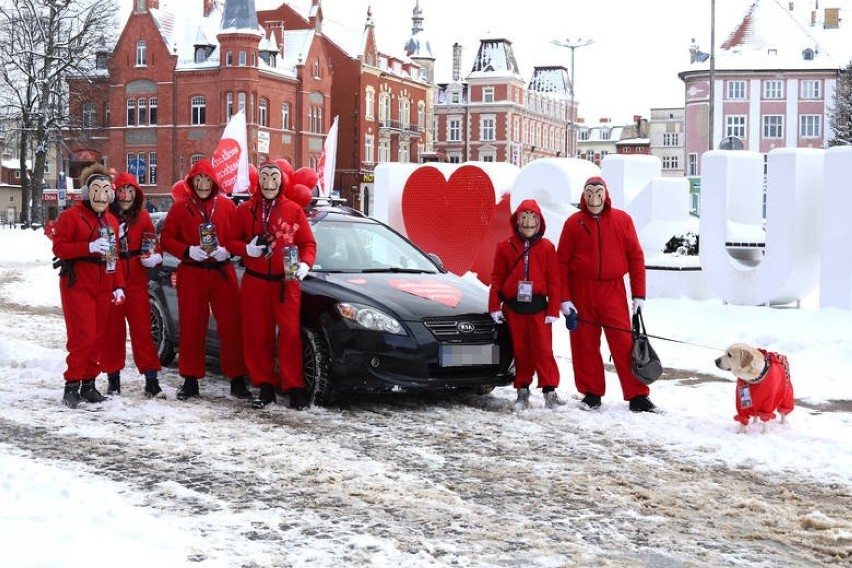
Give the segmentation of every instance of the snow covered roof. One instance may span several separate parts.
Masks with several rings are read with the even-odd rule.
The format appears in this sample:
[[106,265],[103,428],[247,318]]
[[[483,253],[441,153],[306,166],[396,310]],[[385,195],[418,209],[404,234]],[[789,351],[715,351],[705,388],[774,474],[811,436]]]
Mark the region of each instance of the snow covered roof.
[[[764,0],[755,0],[716,52],[716,70],[767,69],[804,70],[815,69],[833,69],[843,67],[852,57],[852,34],[845,21],[852,16],[852,0],[834,0],[818,3],[800,1]],[[709,60],[694,61],[691,68],[709,68]]]
[[570,83],[567,71],[564,67],[556,66],[549,66],[547,67],[535,67],[528,86],[528,90],[545,94],[551,94],[559,98],[567,98],[570,93]]
[[506,39],[482,39],[474,62],[472,70],[466,79],[483,78],[491,78],[495,76],[507,76],[520,78],[518,67],[514,54],[511,41]]
[[257,13],[254,0],[225,0],[224,8],[220,28],[222,32],[260,33],[260,29],[257,20]]

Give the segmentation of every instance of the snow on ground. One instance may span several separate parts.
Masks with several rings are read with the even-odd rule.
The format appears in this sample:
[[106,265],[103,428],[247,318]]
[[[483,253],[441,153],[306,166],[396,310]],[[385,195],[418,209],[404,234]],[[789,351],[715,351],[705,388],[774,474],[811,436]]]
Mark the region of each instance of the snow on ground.
[[[368,397],[339,406],[296,413],[281,405],[260,413],[226,397],[227,383],[213,376],[202,383],[203,402],[182,404],[172,396],[181,381],[173,367],[161,374],[169,401],[145,401],[139,376],[127,369],[122,397],[74,412],[61,406],[65,332],[48,239],[40,232],[0,229],[0,524],[0,555],[7,566],[574,566],[705,566],[709,565],[798,566],[847,562],[852,555],[851,500],[852,318],[847,310],[817,310],[812,299],[800,309],[730,306],[716,300],[648,299],[645,312],[650,333],[685,343],[652,340],[668,372],[652,389],[652,400],[667,411],[659,416],[629,413],[611,372],[602,412],[584,413],[575,408],[567,330],[557,323],[554,342],[562,375],[561,396],[573,404],[547,412],[537,391],[532,411],[509,412],[514,390],[506,387],[484,397]],[[733,342],[753,343],[789,356],[798,406],[785,425],[771,423],[768,434],[736,432],[733,378],[713,366],[714,358]]]

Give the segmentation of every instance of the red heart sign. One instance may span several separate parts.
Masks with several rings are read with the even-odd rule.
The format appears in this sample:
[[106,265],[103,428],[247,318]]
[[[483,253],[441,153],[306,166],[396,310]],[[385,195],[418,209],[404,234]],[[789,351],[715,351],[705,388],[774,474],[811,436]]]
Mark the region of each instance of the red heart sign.
[[412,294],[453,307],[459,304],[461,296],[461,291],[457,288],[446,283],[426,280],[406,280],[401,279],[388,281],[389,285],[408,293]]
[[470,271],[480,245],[490,229],[495,208],[495,191],[492,181],[483,170],[475,166],[462,165],[446,180],[439,170],[431,166],[419,167],[407,180],[403,190],[401,207],[406,231],[409,238],[426,252],[436,253],[442,260],[446,269],[461,276]]

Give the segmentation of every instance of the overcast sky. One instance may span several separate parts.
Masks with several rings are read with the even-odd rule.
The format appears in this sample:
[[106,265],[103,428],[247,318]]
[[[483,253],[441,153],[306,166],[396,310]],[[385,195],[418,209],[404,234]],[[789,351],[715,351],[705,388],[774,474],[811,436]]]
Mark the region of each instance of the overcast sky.
[[[679,107],[684,105],[683,85],[676,75],[689,67],[689,47],[693,37],[706,52],[710,44],[710,0],[520,0],[419,0],[436,64],[436,80],[443,83],[451,79],[453,43],[463,45],[462,75],[468,74],[481,39],[505,38],[511,40],[522,76],[528,82],[534,66],[562,65],[570,69],[570,49],[553,46],[550,42],[591,38],[595,43],[575,50],[576,97],[580,114],[590,125],[607,116],[617,123],[629,122],[636,113],[648,118],[651,107]],[[321,0],[328,34],[348,30],[349,38],[361,36],[368,5],[372,4],[379,49],[392,55],[403,55],[403,45],[411,35],[412,15],[416,0]],[[716,0],[716,44],[721,44],[754,0]],[[259,10],[281,5],[283,0],[254,0]],[[312,0],[287,0],[306,14]],[[118,0],[126,14],[135,0]],[[182,4],[192,0],[161,0],[162,7],[177,1]]]

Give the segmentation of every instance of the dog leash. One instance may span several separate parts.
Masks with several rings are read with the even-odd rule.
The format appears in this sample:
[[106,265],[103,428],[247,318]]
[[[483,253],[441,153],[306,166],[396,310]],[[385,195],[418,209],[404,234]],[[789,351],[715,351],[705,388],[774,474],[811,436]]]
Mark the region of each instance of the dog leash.
[[[645,333],[645,336],[665,341],[699,347],[716,351],[726,351],[722,348],[714,347],[696,343],[673,339],[653,334]],[[603,328],[621,332],[633,334],[633,329],[626,329],[607,325],[577,317],[578,322],[586,323],[598,326]]]

